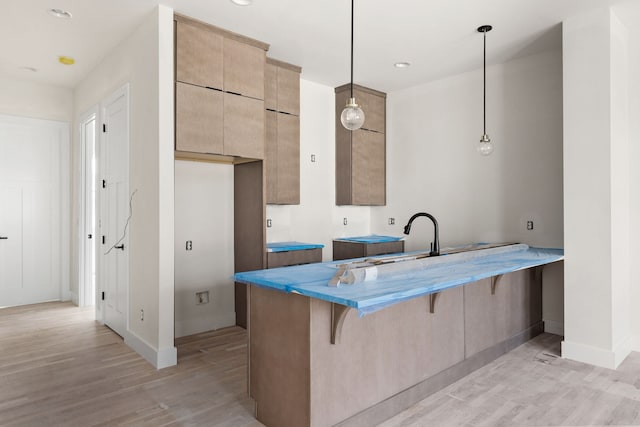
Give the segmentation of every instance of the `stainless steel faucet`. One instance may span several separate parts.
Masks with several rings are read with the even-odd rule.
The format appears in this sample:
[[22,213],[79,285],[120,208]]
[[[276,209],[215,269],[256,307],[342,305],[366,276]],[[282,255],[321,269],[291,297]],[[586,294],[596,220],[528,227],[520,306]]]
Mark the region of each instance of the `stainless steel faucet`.
[[434,216],[428,213],[421,212],[413,215],[409,220],[407,224],[404,228],[404,234],[409,235],[412,223],[417,217],[423,216],[429,218],[433,222],[434,226],[434,240],[432,244],[431,242],[430,256],[440,256],[439,234],[439,230],[438,223]]

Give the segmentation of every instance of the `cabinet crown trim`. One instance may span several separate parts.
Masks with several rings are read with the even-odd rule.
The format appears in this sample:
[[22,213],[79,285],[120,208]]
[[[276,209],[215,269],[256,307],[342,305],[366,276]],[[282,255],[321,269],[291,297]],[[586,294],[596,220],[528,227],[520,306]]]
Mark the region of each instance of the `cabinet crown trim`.
[[[354,84],[353,83],[353,87],[356,91],[357,90],[381,97],[385,98],[385,100],[387,95],[386,93],[369,88],[360,85]],[[350,83],[348,83],[341,86],[336,87],[335,90],[335,94],[340,93],[346,91],[350,89]]]
[[290,70],[299,73],[303,72],[302,71],[302,67],[295,65],[279,60],[269,57],[266,58],[266,63]]
[[227,30],[187,16],[176,13],[174,13],[174,21],[186,23],[221,35],[224,37],[238,41],[261,49],[265,51],[269,51],[270,45],[261,41],[253,39],[243,35]]

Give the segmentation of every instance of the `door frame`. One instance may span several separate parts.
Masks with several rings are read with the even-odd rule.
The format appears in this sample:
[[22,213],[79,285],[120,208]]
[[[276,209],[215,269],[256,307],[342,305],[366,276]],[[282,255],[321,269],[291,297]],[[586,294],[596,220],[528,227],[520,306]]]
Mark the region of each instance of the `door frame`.
[[[97,196],[93,208],[93,216],[96,221],[96,226],[91,244],[86,237],[87,203],[87,186],[91,177],[87,175],[86,167],[89,153],[87,146],[86,134],[85,129],[87,124],[93,120],[94,124],[93,157],[95,158],[94,185],[97,185],[98,163],[98,124],[100,120],[98,104],[94,106],[80,116],[78,128],[79,136],[79,165],[78,201],[79,205],[78,228],[78,306],[97,306],[98,300],[96,289],[97,273],[96,265],[92,266],[96,273],[96,277],[93,283],[86,283],[86,271],[89,262],[87,258],[92,250],[94,263],[97,263],[97,240],[96,236],[98,215],[97,208]],[[94,298],[89,297],[93,294]]]

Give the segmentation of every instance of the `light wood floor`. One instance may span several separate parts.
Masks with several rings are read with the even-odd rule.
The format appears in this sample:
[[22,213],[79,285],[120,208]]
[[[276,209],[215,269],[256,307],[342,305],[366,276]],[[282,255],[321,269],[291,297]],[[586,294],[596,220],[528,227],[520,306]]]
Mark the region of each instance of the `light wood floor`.
[[[68,303],[48,303],[0,310],[0,426],[105,426],[110,425],[159,426],[262,426],[253,417],[253,404],[246,394],[246,332],[234,327],[177,340],[178,366],[158,371],[127,347],[117,335],[92,320],[92,310],[80,309]],[[384,423],[382,427],[421,426],[640,425],[640,354],[633,353],[616,372],[558,358],[561,337],[543,334],[452,385],[429,397]]]

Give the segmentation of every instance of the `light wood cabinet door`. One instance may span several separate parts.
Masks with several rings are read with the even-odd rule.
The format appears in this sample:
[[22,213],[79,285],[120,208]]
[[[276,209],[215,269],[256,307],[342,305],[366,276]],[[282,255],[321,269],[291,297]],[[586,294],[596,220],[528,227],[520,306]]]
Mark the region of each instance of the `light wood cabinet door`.
[[176,82],[176,150],[201,153],[223,154],[223,96],[222,92],[188,84]]
[[224,93],[224,155],[258,159],[264,159],[265,143],[265,118],[264,101],[228,93]]
[[253,46],[228,38],[224,38],[224,63],[224,88],[225,92],[230,92],[244,96],[264,100],[265,83],[264,76],[266,53],[263,49]]
[[360,90],[354,88],[354,96],[356,97],[356,101],[365,113],[365,121],[362,127],[362,129],[383,133],[385,133],[385,125],[386,107],[385,98]]
[[265,118],[266,133],[265,142],[265,161],[266,183],[266,204],[278,204],[277,189],[278,184],[277,180],[278,160],[278,122],[278,112],[267,110]]
[[278,97],[278,80],[277,82],[278,74],[278,68],[275,64],[266,63],[265,68],[265,91],[264,93],[265,109],[277,111],[278,109],[277,101]]
[[223,38],[220,34],[180,21],[176,23],[176,80],[204,87],[209,87],[222,90],[223,86]]
[[373,205],[378,206],[385,205],[386,200],[385,159],[385,138],[384,134],[363,130],[352,131],[352,139],[351,143],[352,155],[351,171],[352,189],[352,205]]
[[287,114],[278,113],[277,128],[278,139],[277,150],[278,165],[277,168],[277,195],[278,203],[283,204],[300,204],[300,132],[299,117]]
[[266,158],[267,204],[300,204],[300,170],[299,117],[288,114],[266,111]]
[[286,68],[279,67],[277,71],[277,107],[278,111],[294,115],[299,116],[300,112],[300,73]]

